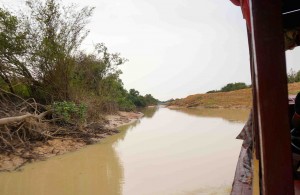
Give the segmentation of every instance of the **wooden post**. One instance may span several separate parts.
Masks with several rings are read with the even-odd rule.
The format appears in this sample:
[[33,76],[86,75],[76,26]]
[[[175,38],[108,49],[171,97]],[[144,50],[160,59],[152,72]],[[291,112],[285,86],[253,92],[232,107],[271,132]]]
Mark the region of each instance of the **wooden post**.
[[288,103],[287,82],[283,33],[281,10],[282,0],[276,0],[270,1],[264,0],[250,0],[251,26],[254,65],[255,87],[257,105],[258,121],[260,145],[260,156],[262,180],[262,193],[265,195],[290,195],[294,194],[292,171],[291,142],[289,130],[288,111]]
[[253,146],[251,147],[255,148],[255,151],[256,159],[260,159],[259,139],[258,122],[257,124],[258,118],[257,106],[256,93],[256,87],[255,78],[256,78],[254,70],[254,61],[252,51],[253,51],[252,42],[252,37],[250,31],[249,33],[249,29],[247,29],[248,41],[249,50],[250,64],[251,75],[252,89],[252,131]]

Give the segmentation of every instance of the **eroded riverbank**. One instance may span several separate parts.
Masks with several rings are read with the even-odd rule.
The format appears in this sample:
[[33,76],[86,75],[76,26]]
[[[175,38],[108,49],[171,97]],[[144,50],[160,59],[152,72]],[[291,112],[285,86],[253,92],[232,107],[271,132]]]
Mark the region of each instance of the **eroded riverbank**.
[[[54,157],[47,160],[29,164],[23,167],[21,172],[0,173],[0,195],[50,195],[55,194],[74,195],[97,194],[113,195],[118,194],[128,195],[143,194],[147,195],[154,194],[173,194],[178,195],[201,194],[229,194],[242,141],[234,139],[244,125],[241,120],[247,120],[248,113],[239,110],[229,111],[214,109],[204,109],[199,112],[192,109],[180,110],[171,110],[167,108],[145,109],[143,118],[129,125],[122,126],[119,133],[108,137],[100,142],[71,153]],[[244,116],[236,118],[237,115]]]
[[[27,163],[46,159],[55,156],[75,151],[84,147],[88,144],[92,144],[83,140],[69,137],[65,137],[61,139],[51,139],[45,142],[37,142],[33,144],[33,148],[28,152],[21,154],[23,155],[18,155],[14,153],[8,153],[0,154],[0,172],[7,171],[12,171],[17,170]],[[107,123],[105,125],[105,131],[97,134],[96,133],[94,138],[91,138],[91,142],[94,143],[98,142],[104,138],[108,136],[113,135],[119,132],[116,128],[122,125],[130,124],[144,115],[139,112],[119,112],[114,115],[107,115],[106,118]],[[22,146],[16,150],[22,151]]]

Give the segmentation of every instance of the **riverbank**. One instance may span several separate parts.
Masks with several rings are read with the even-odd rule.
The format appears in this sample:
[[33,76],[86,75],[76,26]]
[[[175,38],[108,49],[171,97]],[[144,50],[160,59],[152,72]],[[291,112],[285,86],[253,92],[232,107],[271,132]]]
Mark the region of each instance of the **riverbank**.
[[[196,108],[231,108],[235,109],[236,108],[240,109],[241,108],[250,109],[252,106],[252,89],[250,88],[246,88],[248,89],[243,89],[234,91],[226,92],[209,93],[203,94],[199,94],[191,95],[181,99],[177,99],[173,101],[168,104],[168,107],[173,108],[180,108],[184,107],[187,108],[191,107]],[[298,93],[300,90],[300,82],[296,83],[292,83],[288,84],[288,88],[289,92],[290,95],[294,95]]]
[[[27,163],[36,161],[40,160],[44,160],[51,157],[75,151],[84,147],[89,144],[96,143],[100,141],[108,136],[113,135],[119,132],[116,128],[123,125],[129,124],[137,120],[143,116],[143,113],[139,112],[118,112],[117,114],[105,116],[106,122],[104,126],[104,130],[96,134],[88,141],[81,139],[77,139],[73,137],[65,137],[61,139],[50,139],[45,142],[38,142],[34,143],[33,147],[29,150],[24,153],[22,153],[23,148],[21,147],[16,149],[15,153],[8,153],[0,154],[0,171],[11,171],[18,170]],[[96,125],[90,124],[90,128],[98,128],[99,124],[95,123]]]
[[204,94],[199,94],[191,95],[181,99],[177,99],[173,101],[168,104],[168,107],[173,108],[187,107],[186,108],[192,107],[195,108],[243,108],[247,109],[251,108],[252,97],[251,93],[251,89],[241,89],[243,90],[239,90],[227,92],[210,93]]
[[[98,144],[91,145],[74,152],[54,157],[41,162],[31,163],[24,166],[20,172],[0,173],[0,194],[6,195],[17,194],[21,192],[26,192],[31,195],[45,195],[62,194],[66,195],[81,194],[121,194],[125,195],[138,194],[216,194],[230,194],[231,186],[237,161],[241,146],[241,140],[234,140],[243,125],[238,117],[230,121],[218,115],[225,110],[211,109],[210,116],[200,113],[194,113],[195,109],[187,109],[183,112],[172,110],[161,106],[157,108],[145,108],[142,112],[146,115],[139,121],[120,127],[121,132],[103,140]],[[232,110],[232,116],[249,115],[238,110]]]

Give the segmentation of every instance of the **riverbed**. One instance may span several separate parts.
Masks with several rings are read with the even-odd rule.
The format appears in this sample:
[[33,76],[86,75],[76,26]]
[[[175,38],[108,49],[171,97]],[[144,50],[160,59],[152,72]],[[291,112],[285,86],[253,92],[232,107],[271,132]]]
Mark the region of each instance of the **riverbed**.
[[89,195],[97,194],[110,195],[120,194],[129,195],[201,194],[229,194],[242,141],[234,139],[242,128],[244,123],[250,111],[241,109],[180,109],[172,110],[164,107],[144,109],[144,117],[132,124],[121,127],[121,133],[109,137],[94,145],[88,146],[78,151],[51,158],[45,161],[37,162],[24,166],[21,171],[8,173],[0,173],[0,195]]

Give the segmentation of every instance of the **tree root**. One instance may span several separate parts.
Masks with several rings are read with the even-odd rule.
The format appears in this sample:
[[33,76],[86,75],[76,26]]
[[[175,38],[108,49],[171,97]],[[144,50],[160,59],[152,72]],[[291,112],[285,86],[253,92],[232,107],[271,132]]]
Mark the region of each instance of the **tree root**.
[[86,143],[90,143],[93,138],[98,138],[97,134],[105,133],[106,131],[109,135],[109,130],[105,129],[102,124],[94,123],[87,125],[79,125],[66,122],[61,122],[62,120],[53,114],[53,111],[47,106],[42,105],[38,103],[32,98],[26,100],[16,95],[6,91],[0,88],[0,104],[1,108],[0,117],[0,152],[5,152],[17,154],[17,150],[21,148],[27,151],[31,151],[36,142],[45,142],[52,139],[61,139],[66,140],[68,139],[84,141]]

